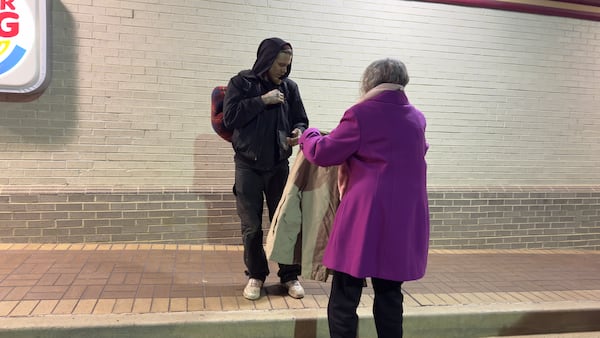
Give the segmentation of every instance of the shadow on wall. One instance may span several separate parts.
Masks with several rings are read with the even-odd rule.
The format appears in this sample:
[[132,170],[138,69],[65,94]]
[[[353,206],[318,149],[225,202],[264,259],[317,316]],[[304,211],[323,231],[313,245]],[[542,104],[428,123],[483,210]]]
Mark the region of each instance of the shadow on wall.
[[77,60],[75,47],[76,43],[74,21],[72,16],[60,1],[52,1],[50,24],[52,30],[48,35],[48,69],[50,80],[49,86],[40,92],[28,94],[0,94],[0,130],[4,128],[11,131],[11,135],[15,137],[14,141],[6,141],[13,143],[61,145],[73,137],[76,124],[77,110]]
[[[194,144],[194,173],[193,186],[195,190],[204,191],[208,191],[231,192],[234,181],[234,166],[233,157],[234,153],[231,144],[215,134],[199,134],[196,138]],[[206,117],[207,124],[210,119]],[[207,108],[207,116],[209,111]]]

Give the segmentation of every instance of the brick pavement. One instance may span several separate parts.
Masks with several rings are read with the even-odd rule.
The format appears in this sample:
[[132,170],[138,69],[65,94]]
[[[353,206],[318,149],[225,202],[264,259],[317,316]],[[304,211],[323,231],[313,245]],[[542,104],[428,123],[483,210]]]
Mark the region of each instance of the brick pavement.
[[[135,244],[0,244],[0,318],[25,318],[67,315],[148,314],[200,312],[205,314],[260,310],[325,310],[327,305],[329,284],[312,281],[303,281],[308,296],[300,300],[289,297],[278,283],[275,264],[271,263],[272,272],[265,285],[265,295],[257,301],[247,301],[241,295],[246,278],[243,274],[242,251],[241,246]],[[431,250],[427,274],[422,280],[404,283],[406,313],[416,313],[424,309],[455,309],[459,306],[507,307],[531,304],[559,304],[582,305],[600,302],[600,251],[572,250]],[[366,313],[372,304],[372,290],[367,286],[359,309]]]
[[[293,309],[326,308],[329,283],[302,281],[308,294],[303,300],[288,298],[277,282],[275,264],[271,265],[272,273],[267,280],[265,297],[255,302],[245,300],[240,294],[247,278],[243,275],[242,250],[241,246],[195,245],[118,244],[1,244],[0,249],[0,316],[30,316],[60,314],[150,313],[195,311],[222,311],[256,309]],[[405,283],[405,303],[407,307],[439,306],[463,304],[528,303],[600,300],[600,252],[577,250],[431,250],[426,277],[420,280]],[[361,306],[369,307],[372,300],[371,289],[367,287]]]

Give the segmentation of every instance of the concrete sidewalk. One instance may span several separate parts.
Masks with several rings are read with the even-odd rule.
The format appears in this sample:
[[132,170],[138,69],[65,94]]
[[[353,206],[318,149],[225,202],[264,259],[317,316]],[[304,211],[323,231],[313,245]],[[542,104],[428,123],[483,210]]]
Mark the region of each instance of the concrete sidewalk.
[[[291,299],[278,283],[276,264],[272,264],[272,273],[267,280],[264,295],[257,301],[249,301],[240,296],[246,279],[243,273],[242,248],[238,246],[192,245],[98,244],[0,244],[0,337],[162,337],[328,337],[326,314],[329,284],[311,281],[302,281],[308,295],[302,300]],[[431,250],[427,276],[421,280],[405,283],[405,337],[480,337],[600,331],[600,252],[577,250]],[[376,337],[371,313],[372,288],[366,287],[359,309],[361,337]]]

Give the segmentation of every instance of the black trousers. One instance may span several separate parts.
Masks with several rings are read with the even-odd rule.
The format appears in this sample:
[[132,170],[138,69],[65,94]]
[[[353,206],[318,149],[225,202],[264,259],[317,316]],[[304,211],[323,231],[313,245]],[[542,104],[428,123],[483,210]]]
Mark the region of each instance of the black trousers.
[[[356,312],[364,285],[365,280],[334,270],[328,307],[328,321],[331,338],[356,338],[358,333],[358,316]],[[371,278],[375,294],[374,297],[373,312],[378,338],[397,338],[402,337],[403,295],[401,289],[402,282]]]
[[[289,173],[289,166],[286,160],[271,170],[265,171],[257,170],[237,160],[235,166],[235,181],[234,192],[236,196],[237,211],[241,221],[241,230],[244,248],[244,260],[246,267],[246,274],[251,278],[255,278],[264,281],[269,273],[268,263],[263,245],[263,237],[262,222],[264,205],[262,201],[266,200],[270,220],[271,222],[276,208],[282,195]],[[279,264],[279,270],[278,275],[282,283],[292,280],[297,279],[301,269],[300,265],[291,265]]]

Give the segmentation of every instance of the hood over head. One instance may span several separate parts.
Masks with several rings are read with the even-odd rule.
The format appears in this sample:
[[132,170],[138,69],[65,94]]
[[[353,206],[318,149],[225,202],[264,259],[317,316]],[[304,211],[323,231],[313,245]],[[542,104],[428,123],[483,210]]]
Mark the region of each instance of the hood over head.
[[[292,49],[291,44],[279,38],[274,37],[263,40],[260,44],[257,51],[257,58],[252,68],[253,73],[257,76],[261,78],[266,74],[271,67],[280,51],[284,49]],[[287,71],[284,77],[286,77],[290,74],[291,70],[291,64],[287,67]]]

